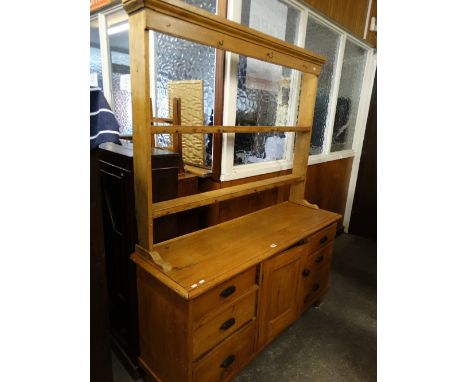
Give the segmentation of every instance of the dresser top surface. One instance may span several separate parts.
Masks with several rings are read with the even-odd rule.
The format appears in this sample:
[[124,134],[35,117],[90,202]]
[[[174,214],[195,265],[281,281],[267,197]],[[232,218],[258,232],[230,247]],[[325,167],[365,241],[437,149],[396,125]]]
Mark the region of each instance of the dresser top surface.
[[332,212],[308,207],[290,202],[284,202],[226,222],[189,234],[154,245],[154,249],[158,252],[164,260],[172,265],[172,270],[164,272],[156,265],[152,261],[148,255],[138,253],[132,254],[132,259],[143,268],[186,299],[194,298],[215,286],[233,277],[243,271],[281,252],[306,237],[315,233],[339,220],[341,216]]

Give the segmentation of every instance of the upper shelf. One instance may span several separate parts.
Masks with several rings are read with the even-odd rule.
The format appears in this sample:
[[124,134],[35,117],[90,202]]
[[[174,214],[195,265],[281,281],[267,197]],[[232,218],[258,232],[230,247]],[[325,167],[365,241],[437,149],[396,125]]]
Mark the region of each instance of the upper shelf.
[[129,15],[143,9],[150,11],[145,13],[146,28],[224,50],[255,58],[260,60],[314,74],[319,75],[322,66],[325,62],[325,58],[319,55],[235,22],[229,20],[178,0],[123,0],[123,6]]

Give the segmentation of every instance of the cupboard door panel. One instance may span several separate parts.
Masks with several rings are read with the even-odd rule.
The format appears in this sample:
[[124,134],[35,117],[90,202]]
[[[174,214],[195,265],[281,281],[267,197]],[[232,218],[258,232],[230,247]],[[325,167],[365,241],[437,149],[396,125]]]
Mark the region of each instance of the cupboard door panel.
[[283,330],[293,322],[297,318],[298,310],[298,292],[299,276],[301,265],[301,256],[304,255],[305,247],[299,246],[286,251],[271,259],[264,262],[263,269],[263,277],[261,291],[261,296],[259,345],[260,346],[264,345],[272,340]]

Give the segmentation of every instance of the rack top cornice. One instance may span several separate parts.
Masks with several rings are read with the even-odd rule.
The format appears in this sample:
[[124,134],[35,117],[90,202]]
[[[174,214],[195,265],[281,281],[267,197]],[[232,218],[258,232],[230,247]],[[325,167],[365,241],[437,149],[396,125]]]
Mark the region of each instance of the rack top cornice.
[[305,72],[319,75],[321,68],[325,62],[325,58],[312,52],[219,16],[178,0],[123,0],[123,6],[129,15],[143,11],[145,12],[146,29],[153,30],[224,50]]

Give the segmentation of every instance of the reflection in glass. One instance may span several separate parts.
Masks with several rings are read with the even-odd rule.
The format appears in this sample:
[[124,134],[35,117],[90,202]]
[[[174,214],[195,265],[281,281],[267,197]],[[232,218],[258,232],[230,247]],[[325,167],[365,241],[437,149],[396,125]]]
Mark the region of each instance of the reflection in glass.
[[[271,64],[251,58],[240,56],[238,67],[237,103],[236,125],[287,125],[289,118],[289,107],[291,80],[292,73],[291,69]],[[241,23],[255,29],[291,43],[295,43],[300,14],[298,10],[280,0],[244,0],[242,4]],[[285,155],[285,133],[255,133],[253,134],[235,134],[234,165],[244,164],[283,159]]]
[[[212,124],[214,108],[215,61],[215,48],[181,39],[168,35],[160,33],[155,33],[154,45],[155,43],[156,83],[156,93],[157,117],[173,117],[169,115],[169,84],[171,81],[194,80],[199,80],[203,81],[203,121],[205,125]],[[204,161],[206,166],[211,166],[212,156],[211,134],[206,134],[204,139],[205,141],[205,148]],[[158,134],[158,145],[162,147],[170,146],[170,139],[168,134]],[[182,114],[184,114],[184,108],[187,107],[182,104]]]
[[350,149],[352,148],[354,132],[359,104],[361,90],[367,55],[368,51],[347,39],[342,70],[334,124],[331,148],[332,152]]
[[321,55],[327,60],[321,71],[318,82],[311,143],[309,155],[322,153],[323,149],[330,99],[330,93],[336,65],[336,59],[338,52],[340,37],[338,33],[314,20],[310,16],[308,19],[305,44],[305,48]]
[[98,24],[97,20],[92,20],[90,28],[90,77],[92,86],[96,86],[103,89],[102,65],[99,35],[99,31]]
[[216,13],[216,0],[183,0],[188,4],[193,5],[210,12],[212,13]]
[[[119,32],[114,33],[110,32],[108,36],[111,54],[112,72],[112,83],[113,105],[114,113],[119,124],[121,134],[132,134],[132,117],[130,79],[129,41],[128,40],[128,30],[124,28],[116,28],[114,25],[113,29]],[[128,24],[126,21],[122,26]]]

